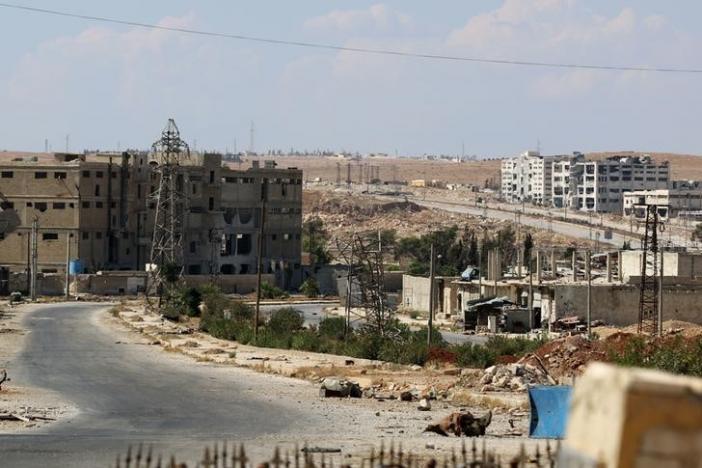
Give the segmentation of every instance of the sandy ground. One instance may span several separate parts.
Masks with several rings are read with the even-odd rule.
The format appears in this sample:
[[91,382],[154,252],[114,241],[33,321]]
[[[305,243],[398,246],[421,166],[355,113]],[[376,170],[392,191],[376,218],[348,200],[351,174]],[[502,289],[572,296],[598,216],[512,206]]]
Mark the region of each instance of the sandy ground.
[[[279,402],[288,402],[298,408],[311,408],[310,422],[301,421],[300,435],[314,430],[314,445],[322,447],[341,447],[345,453],[364,454],[384,440],[389,444],[391,440],[425,455],[458,448],[460,443],[457,438],[446,438],[422,431],[426,426],[459,409],[465,409],[480,416],[492,409],[494,417],[485,440],[488,446],[506,456],[515,456],[523,443],[529,450],[539,444],[543,451],[546,442],[527,439],[529,414],[525,393],[499,393],[481,394],[456,382],[474,379],[479,371],[441,368],[425,369],[346,357],[299,351],[260,348],[217,339],[190,329],[183,325],[161,320],[159,316],[143,312],[138,303],[123,305],[107,319],[116,332],[125,326],[134,331],[133,338],[162,348],[165,353],[187,356],[199,364],[232,367],[231,372],[252,371],[269,374],[271,398]],[[345,377],[373,390],[376,397],[352,399],[319,398],[319,381],[328,376]],[[397,399],[399,390],[411,389],[421,394],[435,392],[438,398],[431,401],[431,412],[418,411],[418,401],[402,402]],[[273,442],[290,446],[300,442],[299,435],[291,434],[282,438],[256,441],[266,446]],[[309,424],[321,424],[315,414],[323,415],[321,426],[310,429]]]
[[[44,426],[54,421],[77,414],[77,409],[68,401],[60,395],[30,385],[8,372],[8,376],[11,380],[3,384],[0,393],[0,414],[12,414],[31,419],[30,421],[12,420],[0,420],[0,434],[18,431],[30,428]],[[34,306],[28,304],[10,307],[7,302],[1,302],[0,307],[0,369],[4,369],[17,353],[21,352],[25,340],[29,332],[23,327],[21,322],[25,315],[32,310]]]

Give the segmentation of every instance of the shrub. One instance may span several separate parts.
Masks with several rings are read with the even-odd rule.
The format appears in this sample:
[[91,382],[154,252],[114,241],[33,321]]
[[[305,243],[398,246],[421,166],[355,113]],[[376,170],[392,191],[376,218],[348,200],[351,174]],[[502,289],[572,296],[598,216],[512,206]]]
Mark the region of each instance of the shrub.
[[340,340],[344,339],[346,324],[345,318],[340,317],[328,317],[321,320],[319,326],[319,333],[323,336],[334,338]]
[[267,328],[274,334],[278,335],[291,334],[302,327],[304,323],[304,319],[301,312],[291,307],[284,307],[273,312],[267,324]]
[[301,330],[292,335],[291,345],[292,349],[316,352],[324,352],[327,350],[323,348],[321,338],[314,331],[308,330]]
[[499,336],[491,336],[488,340],[485,346],[490,352],[496,356],[511,355],[519,357],[533,352],[544,344],[547,340],[543,338],[533,340],[526,338],[510,338]]
[[184,306],[184,311],[185,315],[192,317],[200,316],[200,306],[202,298],[201,292],[196,288],[187,288],[182,291],[181,299]]
[[266,282],[261,283],[261,297],[265,299],[277,299],[286,298],[290,295],[285,291],[277,287]]
[[493,365],[496,361],[496,355],[485,346],[479,345],[475,345],[471,343],[463,343],[465,344],[454,346],[453,345],[452,350],[456,355],[456,362],[460,367],[479,368],[485,368]]
[[627,366],[651,368],[678,374],[697,376],[702,376],[702,338],[686,339],[678,336],[672,339],[665,339],[648,343],[641,337],[632,338],[621,353],[610,352],[609,359],[620,365]]
[[311,298],[316,298],[320,293],[319,285],[315,279],[310,277],[301,284],[300,290],[306,297]]
[[293,334],[276,333],[267,328],[261,328],[258,332],[258,336],[254,345],[263,347],[283,349],[291,349]]

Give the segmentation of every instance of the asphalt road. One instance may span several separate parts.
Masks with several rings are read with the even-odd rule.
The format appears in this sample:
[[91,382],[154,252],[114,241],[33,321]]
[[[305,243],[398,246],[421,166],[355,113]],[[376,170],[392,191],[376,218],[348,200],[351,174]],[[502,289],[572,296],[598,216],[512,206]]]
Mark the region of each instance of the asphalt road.
[[[569,236],[583,239],[596,240],[596,232],[600,231],[600,242],[604,245],[609,244],[612,246],[621,247],[625,240],[629,240],[634,247],[638,246],[638,239],[625,236],[615,232],[610,240],[605,240],[602,230],[596,227],[590,228],[590,227],[577,224],[554,220],[551,224],[551,228],[554,232]],[[413,201],[419,205],[431,208],[436,208],[451,212],[469,214],[475,216],[481,216],[485,214],[491,219],[515,221],[514,213],[491,209],[483,210],[483,208],[474,207],[463,205],[433,201],[424,201],[417,199],[413,199]],[[524,214],[520,220],[523,225],[525,225],[545,230],[549,228],[548,221],[535,216]]]
[[242,372],[229,372],[213,366],[188,365],[184,359],[152,351],[151,347],[138,343],[116,344],[115,336],[100,324],[98,315],[105,305],[75,304],[58,304],[39,308],[25,319],[25,325],[30,331],[25,348],[9,366],[8,371],[17,385],[31,385],[59,392],[81,411],[76,417],[28,432],[0,436],[0,467],[71,466],[107,466],[114,463],[117,453],[125,453],[127,446],[141,443],[152,444],[157,451],[193,455],[206,443],[218,440],[241,440],[285,431],[295,418],[304,417],[296,411],[277,403],[274,395],[266,395],[266,377],[254,375],[242,380]]

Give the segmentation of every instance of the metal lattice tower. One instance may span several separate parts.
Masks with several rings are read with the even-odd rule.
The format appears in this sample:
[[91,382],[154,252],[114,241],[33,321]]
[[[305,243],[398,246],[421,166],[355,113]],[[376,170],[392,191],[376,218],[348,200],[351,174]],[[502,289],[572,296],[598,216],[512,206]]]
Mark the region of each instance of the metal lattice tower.
[[154,172],[159,175],[158,188],[149,196],[156,204],[150,260],[152,267],[152,287],[156,287],[161,296],[165,283],[171,283],[183,274],[183,245],[188,202],[186,193],[187,175],[181,166],[182,159],[189,159],[190,151],[187,143],[182,140],[178,128],[173,119],[169,120],[162,133],[161,138],[152,145],[151,165],[155,163]]
[[646,208],[646,216],[645,231],[642,243],[641,276],[640,291],[639,312],[638,333],[654,335],[658,333],[658,324],[659,288],[657,276],[658,252],[658,214],[656,205],[648,205]]

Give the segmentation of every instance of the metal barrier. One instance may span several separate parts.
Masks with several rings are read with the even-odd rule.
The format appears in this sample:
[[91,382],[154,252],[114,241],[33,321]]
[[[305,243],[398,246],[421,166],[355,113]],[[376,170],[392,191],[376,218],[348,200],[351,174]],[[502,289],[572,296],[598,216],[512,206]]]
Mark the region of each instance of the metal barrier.
[[316,453],[318,450],[306,446],[301,449],[296,446],[292,451],[275,448],[270,458],[256,461],[249,458],[243,444],[229,443],[215,444],[204,449],[202,459],[190,464],[177,460],[172,456],[165,461],[162,456],[154,457],[151,447],[145,450],[142,444],[135,450],[129,447],[125,457],[117,456],[115,468],[245,468],[253,467],[272,468],[323,468],[344,467],[421,468],[498,468],[555,467],[560,443],[553,449],[550,442],[546,442],[544,449],[537,445],[533,453],[528,454],[523,444],[517,456],[506,459],[494,451],[487,449],[484,439],[480,448],[477,447],[476,440],[472,439],[471,447],[467,448],[464,439],[458,451],[454,450],[441,456],[428,456],[405,451],[400,444],[391,443],[388,450],[382,443],[378,450],[372,449],[369,455],[352,462],[342,459],[341,451]]

